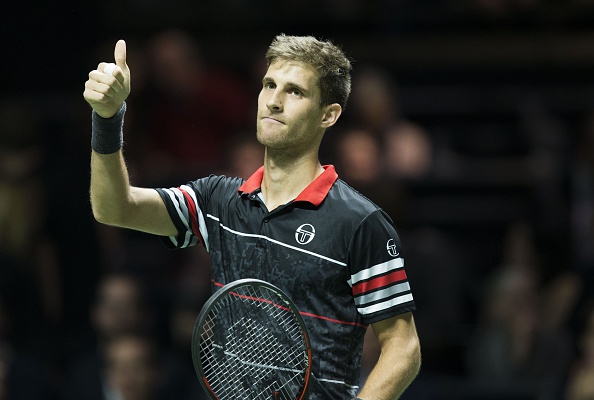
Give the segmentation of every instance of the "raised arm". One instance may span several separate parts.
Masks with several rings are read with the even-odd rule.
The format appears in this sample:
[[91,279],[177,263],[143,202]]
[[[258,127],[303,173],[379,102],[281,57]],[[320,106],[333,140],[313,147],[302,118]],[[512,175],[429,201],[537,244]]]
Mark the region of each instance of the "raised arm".
[[93,216],[100,222],[110,225],[133,229],[164,236],[176,235],[177,231],[167,212],[166,208],[158,193],[152,189],[134,187],[130,185],[128,172],[121,148],[122,144],[122,129],[125,110],[125,101],[130,92],[130,70],[126,62],[126,43],[121,39],[115,46],[115,55],[116,67],[101,62],[97,68],[89,73],[83,96],[93,109],[93,128],[91,164],[91,184],[90,191]]
[[421,362],[420,346],[412,313],[406,313],[395,317],[372,324],[372,329],[378,338],[381,348],[381,354],[358,397],[363,400],[390,400],[397,399],[413,381],[419,371]]

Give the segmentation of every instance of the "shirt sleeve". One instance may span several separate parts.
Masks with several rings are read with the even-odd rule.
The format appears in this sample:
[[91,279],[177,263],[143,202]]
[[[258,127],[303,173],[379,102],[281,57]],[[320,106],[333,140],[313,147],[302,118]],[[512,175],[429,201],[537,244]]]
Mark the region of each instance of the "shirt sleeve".
[[172,220],[178,231],[177,236],[162,237],[162,239],[165,245],[170,248],[183,248],[202,243],[208,248],[208,236],[204,216],[198,202],[196,193],[193,187],[187,185],[183,185],[179,187],[156,189],[164,203]]
[[405,269],[400,240],[392,221],[382,210],[377,210],[362,221],[355,234],[349,248],[350,285],[357,309],[365,323],[370,324],[416,309]]

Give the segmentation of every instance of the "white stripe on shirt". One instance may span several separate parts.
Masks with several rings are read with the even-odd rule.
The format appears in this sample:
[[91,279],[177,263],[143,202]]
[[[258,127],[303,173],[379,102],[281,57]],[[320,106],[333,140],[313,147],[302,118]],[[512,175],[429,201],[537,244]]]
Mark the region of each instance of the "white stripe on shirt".
[[386,272],[396,270],[404,267],[404,261],[401,257],[393,259],[386,262],[375,265],[361,271],[351,276],[351,278],[348,282],[351,287],[361,281],[367,280],[372,277],[386,273]]
[[301,248],[290,245],[268,237],[263,235],[246,233],[236,231],[226,226],[220,222],[219,218],[210,214],[207,214],[207,217],[212,219],[218,222],[223,229],[228,231],[236,235],[247,237],[259,238],[267,240],[270,242],[301,252],[312,255],[331,262],[342,266],[346,266],[347,264],[343,262],[306,250]]
[[358,308],[359,313],[364,315],[369,314],[388,309],[394,306],[408,302],[413,300],[413,297],[410,293],[405,295],[399,296],[384,302],[375,304],[367,307]]

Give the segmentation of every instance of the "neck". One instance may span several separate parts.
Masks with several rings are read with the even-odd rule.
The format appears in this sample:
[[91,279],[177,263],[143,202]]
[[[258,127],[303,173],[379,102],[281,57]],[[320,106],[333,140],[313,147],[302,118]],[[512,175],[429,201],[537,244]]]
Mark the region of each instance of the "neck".
[[267,208],[271,211],[275,209],[279,206],[287,203],[295,198],[324,171],[317,157],[317,153],[307,156],[303,156],[297,159],[289,160],[285,158],[280,159],[276,157],[267,149],[264,164],[264,174],[261,188]]

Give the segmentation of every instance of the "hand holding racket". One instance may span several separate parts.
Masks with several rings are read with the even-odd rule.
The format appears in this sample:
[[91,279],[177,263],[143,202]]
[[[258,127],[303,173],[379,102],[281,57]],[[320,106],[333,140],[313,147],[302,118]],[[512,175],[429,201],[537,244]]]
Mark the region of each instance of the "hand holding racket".
[[225,400],[305,400],[311,371],[311,352],[307,330],[299,311],[287,295],[272,284],[257,279],[241,279],[228,284],[221,288],[207,301],[198,317],[193,331],[192,352],[195,370],[203,387],[212,399]]

